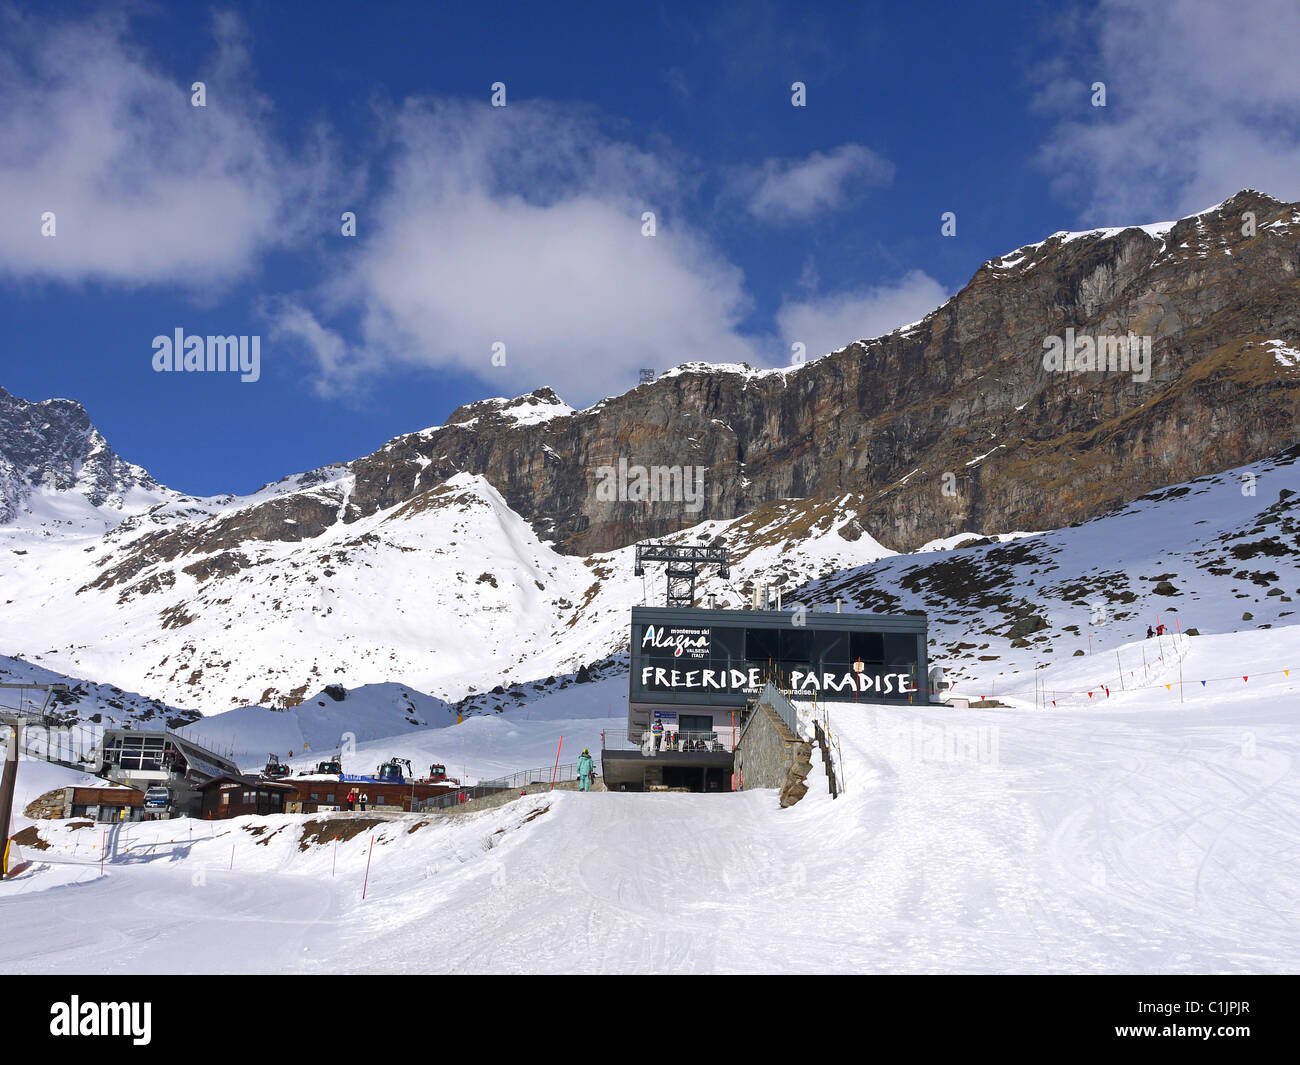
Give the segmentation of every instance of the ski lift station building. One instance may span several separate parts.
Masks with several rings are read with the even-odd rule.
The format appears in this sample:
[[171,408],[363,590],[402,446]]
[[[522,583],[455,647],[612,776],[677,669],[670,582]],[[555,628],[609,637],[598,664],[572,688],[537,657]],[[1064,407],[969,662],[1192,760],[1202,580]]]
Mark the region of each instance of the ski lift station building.
[[97,746],[91,771],[111,781],[143,792],[151,786],[166,786],[173,797],[169,810],[181,815],[198,816],[201,808],[201,787],[215,778],[239,774],[238,766],[230,759],[170,730],[152,729],[107,729]]
[[769,681],[792,698],[845,702],[928,703],[927,615],[795,610],[724,610],[672,607],[635,607],[631,610],[629,703],[624,750],[607,741],[602,760],[607,787],[639,791],[656,783],[696,790],[730,790],[735,744],[746,712]]

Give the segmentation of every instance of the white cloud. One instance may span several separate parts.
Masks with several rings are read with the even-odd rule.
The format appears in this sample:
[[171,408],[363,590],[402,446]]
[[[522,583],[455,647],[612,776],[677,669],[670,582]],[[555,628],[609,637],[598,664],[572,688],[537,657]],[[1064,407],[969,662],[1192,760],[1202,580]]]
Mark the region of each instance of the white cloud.
[[[1055,190],[1081,204],[1086,224],[1142,223],[1185,215],[1220,201],[1246,186],[1289,200],[1300,198],[1300,69],[1295,52],[1300,35],[1300,6],[1292,0],[1235,0],[1230,4],[1188,3],[1171,0],[1107,0],[1090,19],[1072,23],[1072,51],[1041,69],[1040,106],[1059,115],[1059,123],[1039,156],[1052,175]],[[1090,103],[1092,82],[1106,82],[1107,107],[1094,109]],[[1081,53],[1077,41],[1091,41],[1093,54]]]
[[[182,83],[168,79],[127,38],[125,16],[109,13],[77,26],[28,21],[11,10],[0,13],[0,34],[7,43],[0,64],[0,275],[72,282],[92,280],[126,284],[169,283],[198,289],[228,281],[250,270],[261,251],[295,233],[310,189],[299,174],[318,180],[322,169],[314,160],[301,167],[292,166],[264,129],[265,103],[253,93],[240,22],[230,15],[218,15],[213,21],[214,59]],[[208,106],[197,109],[190,104],[190,81],[205,80]],[[43,213],[54,212],[57,236],[41,235]]]
[[841,348],[855,340],[879,336],[920,319],[946,301],[949,295],[940,283],[922,271],[914,270],[893,283],[801,301],[786,301],[776,316],[780,335],[787,349],[795,342],[802,342],[810,359]]
[[[495,110],[485,104],[411,103],[392,122],[396,140],[391,179],[381,197],[357,219],[366,243],[324,290],[273,315],[278,328],[301,339],[316,356],[322,390],[345,388],[378,366],[454,367],[476,374],[504,395],[548,383],[575,403],[626,390],[641,366],[660,368],[693,358],[727,362],[752,359],[751,347],[735,330],[748,308],[740,271],[717,256],[679,221],[674,173],[656,158],[602,134],[592,122],[552,107],[526,102]],[[353,351],[340,346],[338,329],[307,308],[347,306],[359,318],[360,345]],[[642,236],[642,211],[656,211],[657,236]],[[505,344],[506,367],[492,365],[493,344]]]
[[846,143],[827,153],[814,152],[803,160],[768,159],[751,179],[756,186],[749,198],[748,208],[753,215],[780,221],[806,218],[839,207],[862,189],[887,185],[894,177],[894,168],[892,163],[860,144]]

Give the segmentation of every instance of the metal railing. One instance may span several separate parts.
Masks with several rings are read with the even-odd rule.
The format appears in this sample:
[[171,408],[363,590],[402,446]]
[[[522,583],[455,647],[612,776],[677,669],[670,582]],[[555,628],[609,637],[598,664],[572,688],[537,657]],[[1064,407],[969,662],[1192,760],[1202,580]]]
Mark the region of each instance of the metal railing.
[[814,735],[816,743],[821,750],[824,768],[827,776],[830,793],[833,799],[838,798],[844,791],[842,751],[838,739],[831,730],[829,716],[824,710],[814,718]]
[[725,727],[714,732],[666,730],[657,735],[647,728],[632,731],[610,730],[602,731],[602,748],[606,750],[641,750],[643,754],[661,753],[706,754],[732,751],[740,733],[739,727],[735,731],[735,740],[731,727]]
[[789,698],[769,682],[765,686],[759,696],[758,701],[760,705],[766,705],[776,713],[795,737],[803,738],[803,728],[798,711]]
[[482,782],[473,786],[453,787],[449,792],[416,802],[411,809],[417,812],[453,807],[470,800],[538,786],[548,787],[553,781],[557,783],[573,781],[578,778],[576,762],[519,771],[509,775]]

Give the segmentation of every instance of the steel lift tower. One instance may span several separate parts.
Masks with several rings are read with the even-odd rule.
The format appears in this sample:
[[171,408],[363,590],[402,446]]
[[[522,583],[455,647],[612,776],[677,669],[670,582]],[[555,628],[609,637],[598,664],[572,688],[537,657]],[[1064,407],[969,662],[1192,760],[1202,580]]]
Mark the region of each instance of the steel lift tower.
[[634,575],[643,575],[645,562],[667,562],[667,606],[690,608],[694,606],[696,580],[701,566],[717,565],[719,577],[729,579],[727,547],[704,547],[682,546],[664,543],[638,543],[636,547]]

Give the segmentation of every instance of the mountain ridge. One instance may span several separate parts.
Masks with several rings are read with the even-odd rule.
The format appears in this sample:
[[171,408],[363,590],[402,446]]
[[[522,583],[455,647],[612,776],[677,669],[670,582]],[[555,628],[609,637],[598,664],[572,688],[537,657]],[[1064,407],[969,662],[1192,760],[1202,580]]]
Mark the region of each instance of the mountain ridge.
[[[1061,528],[1111,513],[1147,495],[1288,452],[1300,421],[1300,370],[1281,355],[1300,345],[1300,209],[1247,191],[1208,211],[1162,226],[1061,234],[984,264],[965,288],[921,321],[799,366],[768,369],[688,363],[579,412],[549,389],[466,404],[440,426],[398,436],[370,455],[282,478],[247,496],[192,497],[159,486],[138,467],[114,465],[81,407],[28,405],[22,433],[0,437],[9,470],[22,472],[29,499],[71,494],[93,514],[79,523],[54,507],[0,527],[0,652],[28,656],[207,712],[245,705],[293,706],[324,685],[402,682],[451,702],[499,686],[567,673],[622,650],[628,605],[657,598],[631,577],[630,544],[653,536],[691,543],[729,543],[734,581],[702,580],[699,591],[738,607],[758,580],[785,588],[788,597],[837,572],[870,569],[902,550]],[[1150,391],[1126,378],[1095,383],[1041,373],[1042,333],[1078,317],[1150,330],[1155,339]],[[703,508],[596,498],[594,472],[620,460],[707,469]],[[923,600],[875,590],[858,605],[924,610]],[[51,455],[33,462],[29,453],[36,429],[52,438]],[[1239,212],[1259,212],[1255,237],[1239,232]],[[100,482],[92,458],[122,480]],[[1007,349],[982,349],[995,334]]]

